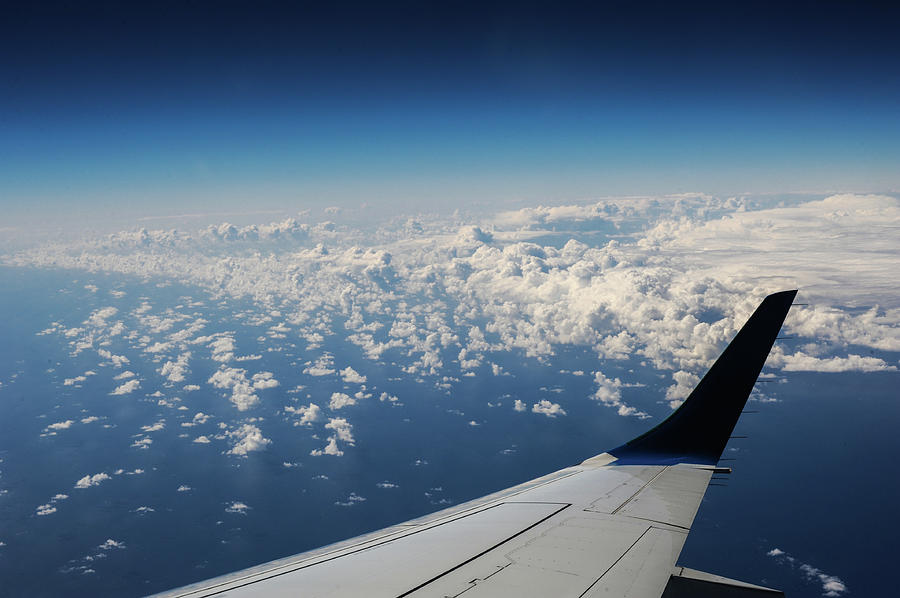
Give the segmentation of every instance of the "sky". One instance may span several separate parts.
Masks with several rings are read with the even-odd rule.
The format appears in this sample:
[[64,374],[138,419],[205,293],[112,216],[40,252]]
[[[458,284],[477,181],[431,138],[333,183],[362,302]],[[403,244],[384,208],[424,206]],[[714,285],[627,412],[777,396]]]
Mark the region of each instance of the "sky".
[[504,201],[569,201],[600,196],[699,191],[718,194],[897,190],[900,152],[900,79],[896,75],[900,44],[895,36],[896,8],[846,2],[735,3],[334,3],[330,5],[232,1],[177,3],[53,2],[3,3],[0,30],[0,197],[8,222],[161,215],[180,207],[197,210],[369,204],[391,209],[401,204],[428,207]]

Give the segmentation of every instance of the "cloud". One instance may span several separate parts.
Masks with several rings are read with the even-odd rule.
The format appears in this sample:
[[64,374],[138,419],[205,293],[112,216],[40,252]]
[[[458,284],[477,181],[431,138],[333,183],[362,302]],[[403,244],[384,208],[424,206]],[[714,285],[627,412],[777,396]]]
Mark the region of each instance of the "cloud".
[[142,437],[136,439],[131,445],[131,447],[140,449],[145,450],[149,449],[150,445],[153,443],[153,439],[149,437]]
[[243,424],[237,429],[226,432],[226,434],[233,443],[232,448],[226,452],[227,454],[247,457],[248,452],[260,451],[265,449],[268,445],[272,443],[271,439],[264,438],[260,429],[252,424]]
[[168,361],[159,369],[159,373],[171,383],[175,383],[184,381],[188,370],[188,362],[191,356],[191,352],[185,352],[178,357],[175,361]]
[[196,438],[192,441],[193,443],[204,444],[208,444],[211,442],[209,438],[205,435],[201,435]]
[[[793,309],[785,331],[809,341],[788,355],[776,346],[769,368],[867,372],[896,369],[895,361],[866,351],[900,351],[900,300],[891,284],[896,266],[895,230],[900,224],[900,203],[893,197],[869,195],[837,195],[826,198],[722,198],[690,193],[686,195],[603,200],[580,205],[531,207],[488,217],[420,217],[369,230],[277,223],[243,227],[226,223],[198,232],[144,230],[37,247],[1,258],[5,264],[115,272],[195,284],[220,297],[251,301],[260,309],[249,318],[271,335],[291,334],[310,351],[350,343],[369,360],[398,366],[405,376],[451,391],[462,376],[494,370],[501,353],[544,366],[574,346],[605,360],[633,359],[644,367],[675,373],[665,397],[674,408],[769,291],[800,286],[810,307]],[[95,348],[101,358],[119,367],[129,362],[105,349],[119,314],[104,307],[76,327],[50,326],[76,351]],[[206,346],[224,368],[236,360],[235,332],[195,338],[184,329],[157,342]],[[624,416],[647,417],[622,399],[626,377],[596,380],[595,398]],[[242,370],[242,376],[226,387],[239,411],[258,403],[257,391],[275,383]],[[181,315],[152,316],[150,305],[131,312],[145,331],[173,329]],[[310,377],[338,374],[331,353],[298,366]],[[363,384],[356,363],[339,371],[344,384]]]
[[822,595],[831,598],[836,598],[848,592],[848,588],[842,580],[835,576],[827,574],[817,568],[802,562],[781,549],[776,547],[768,551],[767,555],[773,557],[781,563],[797,568],[806,580],[821,584]]
[[57,512],[57,508],[50,504],[46,504],[40,505],[36,508],[36,516],[43,516],[51,514]]
[[352,426],[345,418],[331,418],[325,426],[326,429],[333,430],[334,433],[329,437],[326,446],[321,449],[316,449],[309,453],[313,456],[331,455],[334,456],[341,456],[345,453],[339,447],[338,440],[346,443],[351,446],[355,445],[352,433]]
[[344,382],[347,383],[363,384],[367,381],[367,377],[359,373],[349,366],[340,371],[340,374]]
[[518,412],[525,412],[527,409],[527,404],[521,400],[519,399],[515,399],[514,404],[514,410]]
[[74,422],[73,420],[66,420],[61,422],[57,422],[49,425],[44,429],[48,430],[61,430],[70,428]]
[[352,397],[344,393],[334,392],[331,396],[329,404],[329,408],[332,410],[338,410],[345,407],[355,405],[357,401]]
[[271,372],[259,372],[252,376],[253,389],[265,389],[278,387],[279,383]]
[[224,363],[230,361],[234,358],[234,352],[235,346],[233,336],[223,334],[217,337],[207,345],[211,350],[211,358],[216,361]]
[[98,546],[98,549],[105,550],[121,549],[125,549],[126,545],[122,542],[111,539],[107,539],[105,542]]
[[626,385],[618,378],[612,379],[598,371],[594,373],[594,382],[597,386],[597,389],[592,396],[592,398],[599,401],[605,405],[616,408],[617,414],[624,417],[631,416],[637,417],[641,419],[646,419],[650,417],[648,414],[624,403],[621,399],[621,388]]
[[818,358],[798,350],[795,354],[782,354],[778,352],[774,353],[768,364],[774,367],[780,367],[785,371],[804,371],[827,372],[833,373],[855,371],[861,372],[896,371],[897,367],[886,363],[883,359],[852,354],[845,357]]
[[152,432],[159,431],[165,428],[165,420],[159,420],[153,424],[142,426],[141,430],[145,432]]
[[86,475],[77,481],[74,487],[78,489],[84,489],[93,486],[97,486],[104,481],[110,479],[109,475],[105,473],[99,473],[91,475]]
[[177,488],[177,492],[187,492],[193,490],[190,486],[182,484]]
[[333,358],[329,355],[325,354],[313,363],[308,365],[303,371],[303,373],[311,376],[315,376],[319,377],[334,374],[336,370],[333,367]]
[[549,417],[555,417],[558,415],[566,415],[566,411],[558,404],[545,399],[542,399],[539,403],[535,403],[532,407],[532,412],[545,415]]
[[114,395],[124,395],[132,393],[136,389],[140,388],[140,382],[135,379],[131,379],[117,387],[109,394]]
[[672,374],[675,385],[668,387],[666,391],[665,397],[669,404],[674,409],[681,405],[690,394],[700,381],[700,377],[694,373],[683,371],[677,371]]
[[134,377],[136,374],[130,370],[126,370],[113,377],[114,380],[122,380]]
[[254,392],[254,387],[246,376],[247,370],[238,368],[232,368],[222,365],[207,381],[215,387],[222,389],[231,389],[230,401],[234,404],[239,411],[245,411],[256,406],[259,402],[259,398]]
[[229,513],[241,514],[245,514],[252,508],[242,502],[235,501],[228,505],[224,510]]
[[322,416],[322,412],[319,406],[314,403],[311,403],[307,406],[301,406],[297,407],[289,406],[285,406],[285,412],[300,416],[300,420],[294,424],[307,426],[320,420]]
[[345,507],[349,507],[353,506],[358,503],[366,501],[366,498],[359,495],[352,491],[349,496],[344,500],[335,501],[334,505]]

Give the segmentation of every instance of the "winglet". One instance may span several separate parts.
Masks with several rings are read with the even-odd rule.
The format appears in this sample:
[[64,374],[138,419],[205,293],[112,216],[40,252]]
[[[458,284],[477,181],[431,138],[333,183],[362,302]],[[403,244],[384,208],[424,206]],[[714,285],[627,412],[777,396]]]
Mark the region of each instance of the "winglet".
[[616,464],[684,463],[714,464],[719,460],[789,310],[797,291],[792,289],[767,296],[681,406],[665,420],[646,433],[607,453],[617,458]]

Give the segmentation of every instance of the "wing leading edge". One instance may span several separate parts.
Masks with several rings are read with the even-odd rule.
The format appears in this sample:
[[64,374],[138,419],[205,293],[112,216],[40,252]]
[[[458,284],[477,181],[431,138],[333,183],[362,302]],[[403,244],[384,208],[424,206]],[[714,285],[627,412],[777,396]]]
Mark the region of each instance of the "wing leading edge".
[[168,592],[164,596],[387,596],[500,597],[555,596],[676,598],[680,596],[776,596],[782,593],[675,565],[716,465],[797,292],[789,291],[767,296],[681,407],[652,430],[615,449],[546,476],[440,512],[337,544]]

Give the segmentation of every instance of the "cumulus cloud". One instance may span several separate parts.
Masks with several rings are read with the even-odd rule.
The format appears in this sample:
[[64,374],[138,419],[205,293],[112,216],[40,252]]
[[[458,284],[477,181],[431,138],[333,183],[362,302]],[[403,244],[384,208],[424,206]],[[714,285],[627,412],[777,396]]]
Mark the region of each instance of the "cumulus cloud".
[[329,408],[332,410],[338,410],[345,407],[357,404],[355,399],[344,393],[338,392],[334,392],[331,396],[329,404]]
[[61,430],[70,428],[74,424],[74,420],[66,420],[61,422],[57,422],[49,425],[44,429],[48,430]]
[[252,375],[252,384],[254,389],[261,389],[274,388],[280,385],[271,372],[260,372]]
[[519,399],[515,399],[514,404],[514,410],[518,412],[525,412],[527,409],[527,404],[521,400]]
[[787,355],[776,352],[768,363],[785,371],[804,371],[829,372],[833,373],[855,371],[864,372],[887,371],[897,371],[897,366],[889,364],[880,358],[863,356],[851,354],[846,357],[837,357],[820,358],[807,354],[801,351]]
[[307,366],[303,371],[304,374],[315,376],[325,376],[333,374],[337,371],[333,368],[333,358],[329,355],[326,354]]
[[599,401],[605,405],[616,408],[617,414],[621,416],[633,416],[642,419],[650,418],[648,414],[624,403],[621,398],[621,388],[626,385],[618,378],[613,379],[598,371],[594,373],[594,381],[598,388],[591,397]]
[[544,399],[539,402],[534,404],[532,407],[532,412],[545,415],[549,417],[555,417],[558,415],[566,415],[566,411],[558,404],[545,399]]
[[345,507],[349,507],[354,505],[358,503],[366,501],[366,498],[359,495],[352,491],[347,498],[343,500],[335,501],[334,505]]
[[285,412],[300,416],[299,420],[295,422],[295,425],[300,425],[307,426],[320,420],[322,416],[322,412],[320,407],[314,403],[311,403],[307,406],[302,406],[297,407],[289,406],[285,406]]
[[[197,233],[144,230],[27,250],[4,258],[6,264],[116,272],[197,284],[218,296],[252,300],[264,308],[246,319],[266,328],[263,341],[291,333],[312,352],[329,340],[351,342],[367,359],[401,367],[403,374],[450,392],[462,376],[503,371],[497,352],[547,364],[573,345],[606,360],[634,359],[647,367],[674,373],[665,398],[676,407],[767,292],[800,286],[810,307],[791,310],[786,331],[810,341],[788,355],[776,347],[769,368],[865,372],[896,369],[893,359],[865,351],[900,351],[900,300],[891,284],[896,268],[896,227],[900,225],[900,204],[892,197],[839,195],[813,199],[719,198],[695,195],[601,200],[584,205],[532,207],[498,215],[492,222],[421,218],[379,229],[375,235],[328,225],[303,229],[281,223],[243,227],[225,224]],[[274,384],[273,379],[226,368],[237,359],[234,332],[195,338],[190,334],[173,333],[158,343],[203,345],[233,378],[223,385],[240,411],[258,403],[257,391]],[[105,349],[119,314],[104,306],[77,327],[51,326],[75,351],[96,349],[101,358],[121,368],[128,360]],[[594,398],[623,416],[647,416],[623,401],[624,380],[605,376],[596,382]],[[345,384],[363,384],[360,367],[335,368],[333,356],[327,353],[299,366],[308,376],[340,375]],[[155,346],[149,332],[172,329],[182,316],[172,313],[152,318],[150,305],[133,312],[149,336],[130,348]],[[180,360],[160,357],[161,375],[170,376]],[[329,454],[342,450],[336,438]]]
[[152,432],[159,431],[165,428],[165,420],[160,420],[152,424],[143,426],[142,425],[141,430],[145,432]]
[[209,438],[205,435],[201,435],[194,439],[192,442],[199,444],[208,444],[211,442]]
[[43,504],[36,507],[36,516],[43,516],[51,514],[57,512],[57,507],[50,504]]
[[351,383],[362,384],[367,381],[367,377],[359,373],[349,366],[339,371],[344,383]]
[[136,389],[140,388],[140,382],[135,379],[131,379],[115,388],[110,394],[113,395],[124,395],[132,393]]
[[126,545],[122,542],[111,539],[107,539],[104,543],[98,546],[98,549],[104,550],[125,549]]
[[169,360],[160,368],[159,373],[171,383],[175,383],[184,381],[188,370],[188,362],[191,356],[191,352],[185,352],[174,361]]
[[229,513],[242,514],[246,514],[251,507],[242,502],[235,501],[226,506],[225,511]]
[[254,425],[250,424],[243,424],[239,428],[226,432],[226,434],[233,444],[231,449],[227,451],[227,454],[246,457],[249,452],[264,450],[272,441],[264,437],[260,429]]
[[781,549],[776,547],[768,551],[767,555],[775,558],[780,562],[798,570],[809,581],[820,584],[823,595],[829,598],[836,598],[848,592],[848,588],[842,580],[835,576],[827,574],[815,567],[806,563],[802,563],[797,559]]
[[246,377],[247,372],[245,369],[228,367],[223,365],[207,381],[217,388],[231,390],[230,400],[239,411],[245,411],[255,406],[259,403],[259,398],[254,392],[254,387],[250,380]]
[[77,481],[74,487],[78,489],[85,489],[93,486],[97,486],[104,481],[110,479],[109,475],[105,473],[99,473],[91,475],[86,475]]
[[310,454],[314,456],[330,455],[335,456],[341,456],[345,453],[340,448],[338,444],[339,440],[351,446],[354,446],[354,439],[352,435],[352,426],[345,418],[331,418],[325,426],[328,429],[333,430],[333,434],[328,439],[326,446],[321,449],[313,449]]

